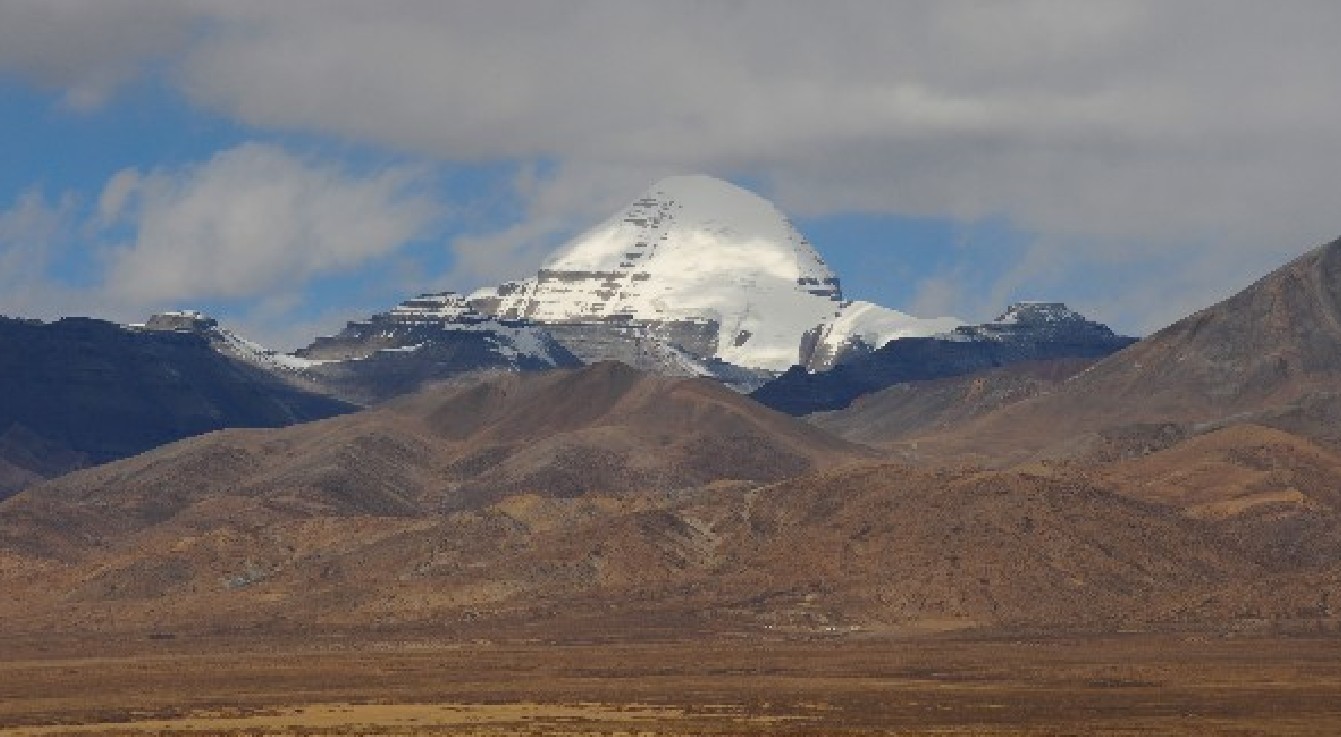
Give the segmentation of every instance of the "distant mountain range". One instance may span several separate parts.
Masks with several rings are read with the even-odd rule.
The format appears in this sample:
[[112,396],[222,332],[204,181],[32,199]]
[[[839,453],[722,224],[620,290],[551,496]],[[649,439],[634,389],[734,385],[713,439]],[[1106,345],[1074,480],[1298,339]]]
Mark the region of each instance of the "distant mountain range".
[[[383,364],[391,351],[408,353],[479,342],[495,344],[506,357],[522,357],[512,368],[531,369],[616,360],[667,375],[711,376],[747,391],[794,365],[822,371],[853,355],[873,350],[896,338],[946,333],[962,323],[954,318],[921,319],[870,303],[845,301],[840,281],[819,254],[770,201],[711,176],[681,176],[660,180],[621,211],[554,252],[535,275],[465,295],[448,292],[420,295],[365,320],[350,322],[341,334],[321,338],[290,356],[255,348],[288,367],[338,380],[336,390],[363,402],[414,388],[410,382],[376,388],[366,366],[350,362],[372,358]],[[499,362],[476,355],[417,362],[443,366],[437,371],[407,370],[422,379],[441,378]]]
[[187,312],[153,317],[146,326],[206,334],[223,351],[353,402],[367,404],[480,370],[539,370],[615,360],[665,376],[711,376],[793,415],[844,407],[855,397],[901,381],[955,375],[1018,361],[1106,355],[1132,342],[1056,303],[1017,303],[992,323],[969,327],[955,318],[921,319],[870,303],[845,301],[839,278],[772,202],[711,176],[670,177],[653,185],[626,208],[554,252],[535,276],[464,295],[448,292],[419,295],[364,320],[350,322],[340,334],[320,338],[291,355],[267,350],[235,335],[205,316]]
[[666,376],[709,376],[743,390],[752,389],[796,361],[823,365],[892,337],[950,328],[956,320],[923,321],[869,304],[843,302],[840,284],[811,246],[771,203],[732,185],[707,177],[676,177],[659,182],[621,212],[556,252],[536,276],[465,296],[446,293],[419,295],[290,354],[264,348],[198,311],[182,310],[152,315],[144,324],[122,327],[94,320],[65,320],[49,325],[21,320],[6,321],[2,336],[9,360],[0,370],[8,398],[0,408],[0,495],[78,467],[132,455],[173,440],[225,427],[274,426],[315,419],[481,373],[546,370],[616,360]]

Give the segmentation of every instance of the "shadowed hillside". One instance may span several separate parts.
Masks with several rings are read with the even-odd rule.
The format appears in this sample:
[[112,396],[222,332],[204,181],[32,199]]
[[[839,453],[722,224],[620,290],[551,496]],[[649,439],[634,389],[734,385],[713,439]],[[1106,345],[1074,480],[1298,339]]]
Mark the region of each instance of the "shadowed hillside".
[[52,323],[0,318],[0,497],[29,484],[86,465],[127,457],[172,441],[226,427],[278,427],[353,411],[353,405],[297,389],[260,369],[219,355],[202,337],[188,334],[135,332],[101,320],[68,318]]

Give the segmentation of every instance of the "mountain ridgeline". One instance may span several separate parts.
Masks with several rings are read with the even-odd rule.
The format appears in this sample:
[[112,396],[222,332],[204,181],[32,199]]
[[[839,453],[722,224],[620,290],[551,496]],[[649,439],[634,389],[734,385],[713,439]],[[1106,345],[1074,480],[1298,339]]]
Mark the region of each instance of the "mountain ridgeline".
[[339,334],[321,337],[293,355],[269,354],[345,399],[368,403],[480,369],[535,370],[614,360],[664,375],[712,377],[748,392],[795,364],[819,371],[899,337],[938,335],[961,324],[954,318],[919,318],[875,304],[844,299],[840,278],[774,204],[752,193],[712,177],[684,176],[660,180],[618,213],[556,250],[534,275],[464,294],[445,292],[420,295],[366,319],[351,321]]

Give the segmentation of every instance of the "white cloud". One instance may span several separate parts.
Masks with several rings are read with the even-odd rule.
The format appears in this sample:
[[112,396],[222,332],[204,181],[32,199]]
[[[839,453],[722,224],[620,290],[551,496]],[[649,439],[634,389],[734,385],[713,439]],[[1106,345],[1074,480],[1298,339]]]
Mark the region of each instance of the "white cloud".
[[[1023,263],[1047,267],[1041,272],[1006,271],[985,292],[993,295],[1070,285],[1118,305],[1125,293],[1149,295],[1157,284],[1184,290],[1178,299],[1140,299],[1130,322],[1143,328],[1174,316],[1169,306],[1191,295],[1211,297],[1337,231],[1331,171],[1341,156],[1341,95],[1336,95],[1341,4],[1323,0],[1276,3],[1139,0],[942,1],[659,3],[603,1],[451,3],[421,0],[380,3],[240,0],[231,2],[153,3],[153,13],[131,3],[9,3],[0,10],[0,66],[67,89],[72,99],[95,99],[154,56],[173,53],[174,82],[199,104],[254,126],[335,135],[448,161],[548,161],[560,172],[529,192],[525,221],[456,242],[459,282],[520,275],[551,240],[604,214],[610,192],[633,193],[653,179],[595,185],[587,174],[701,170],[759,181],[787,210],[801,215],[860,210],[958,219],[1003,218],[1038,239]],[[309,273],[307,262],[241,251],[204,285],[229,294],[269,268]],[[159,237],[181,240],[168,217],[149,225],[135,267],[153,262],[194,283]],[[975,256],[968,248],[962,262],[924,284],[923,300],[939,304],[949,298],[944,283]],[[205,217],[188,213],[191,199],[164,194],[181,222]],[[246,230],[216,222],[206,230],[249,241]],[[1121,272],[1130,284],[1106,285],[1105,274]],[[154,292],[120,271],[130,289]],[[1152,267],[1111,269],[1144,260]]]
[[40,85],[63,90],[65,103],[74,109],[89,110],[101,104],[115,89],[141,72],[146,63],[180,50],[189,38],[191,19],[196,15],[190,4],[161,0],[13,0],[0,3],[0,71],[12,70],[37,81]]
[[219,153],[205,163],[178,170],[156,170],[144,175],[118,174],[104,191],[103,204],[113,212],[131,206],[137,235],[133,244],[112,252],[105,287],[111,296],[142,303],[274,295],[319,275],[347,270],[376,257],[387,255],[421,233],[439,213],[433,201],[418,189],[414,170],[393,169],[369,175],[352,174],[334,166],[302,160],[275,146],[250,143]]
[[[1010,3],[949,2],[642,4],[609,2],[452,4],[398,2],[392,12],[353,5],[234,5],[214,34],[188,55],[182,84],[198,102],[254,124],[333,133],[455,159],[548,157],[564,168],[697,169],[748,176],[772,191],[785,209],[802,215],[858,210],[975,220],[1001,216],[1040,239],[1033,261],[1090,281],[1103,262],[1137,256],[1196,270],[1217,257],[1255,268],[1319,242],[1337,227],[1328,192],[1334,162],[1341,159],[1341,98],[1333,93],[1341,52],[1332,31],[1341,25],[1341,6],[1323,1],[1268,5],[1243,3],[1032,0]],[[523,224],[458,245],[467,262],[480,261],[514,273],[535,254],[514,245],[542,241],[587,211],[575,198],[568,206],[537,207]],[[1208,296],[1224,289],[1226,276],[1217,269],[1185,281]],[[1066,276],[1015,275],[1026,287],[1065,282]],[[1173,317],[1155,304],[1141,325]],[[1194,251],[1193,257],[1160,260],[1167,249]],[[1001,282],[992,291],[1005,294],[1017,285]]]
[[[0,314],[51,319],[68,315],[90,315],[126,322],[138,321],[163,308],[225,306],[228,320],[256,338],[290,349],[375,305],[376,295],[355,294],[317,313],[306,303],[314,280],[326,275],[346,274],[396,256],[405,245],[438,221],[444,210],[426,191],[419,168],[396,167],[364,174],[297,156],[270,144],[248,143],[220,152],[205,162],[173,169],[123,170],[109,179],[95,202],[85,204],[69,192],[53,200],[34,188],[0,211]],[[114,238],[129,232],[129,241],[116,244]]]
[[29,190],[21,195],[9,208],[0,212],[0,314],[18,317],[32,316],[51,317],[74,314],[80,300],[78,293],[62,285],[51,282],[48,273],[51,265],[71,243],[74,203],[68,196],[52,202],[38,190]]
[[139,172],[131,167],[119,172],[112,177],[104,187],[98,201],[98,218],[101,224],[113,224],[120,218],[127,204],[138,188],[141,182]]

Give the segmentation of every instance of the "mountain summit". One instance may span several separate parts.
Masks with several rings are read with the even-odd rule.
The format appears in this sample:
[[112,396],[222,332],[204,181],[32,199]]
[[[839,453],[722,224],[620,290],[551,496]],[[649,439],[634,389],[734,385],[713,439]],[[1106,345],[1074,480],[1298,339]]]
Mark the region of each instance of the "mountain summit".
[[747,368],[781,371],[795,364],[809,365],[818,350],[835,356],[849,340],[885,342],[897,337],[933,334],[959,324],[953,319],[923,320],[867,303],[845,302],[839,278],[774,203],[732,184],[708,176],[678,176],[660,180],[620,212],[555,252],[534,277],[475,293],[470,299],[481,311],[507,319],[524,319],[544,324],[586,322],[638,325],[698,357],[716,359]]

